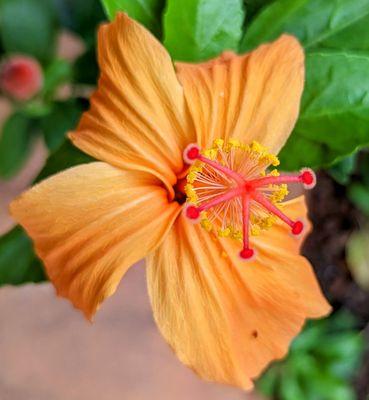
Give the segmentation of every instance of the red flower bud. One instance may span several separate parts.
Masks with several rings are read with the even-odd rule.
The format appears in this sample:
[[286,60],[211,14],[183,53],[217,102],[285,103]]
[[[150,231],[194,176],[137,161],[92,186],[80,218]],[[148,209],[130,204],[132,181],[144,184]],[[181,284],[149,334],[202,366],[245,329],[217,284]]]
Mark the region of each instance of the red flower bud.
[[43,76],[42,69],[38,61],[33,58],[25,56],[14,56],[7,59],[0,67],[0,90],[17,100],[23,101],[28,100],[40,91],[43,83]]

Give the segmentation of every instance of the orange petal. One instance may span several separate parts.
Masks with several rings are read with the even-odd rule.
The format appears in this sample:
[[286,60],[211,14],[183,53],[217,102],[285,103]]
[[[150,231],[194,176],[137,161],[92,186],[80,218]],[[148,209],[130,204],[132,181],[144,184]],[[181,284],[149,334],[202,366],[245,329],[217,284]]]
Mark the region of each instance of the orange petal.
[[166,190],[158,186],[158,180],[145,172],[124,172],[103,162],[97,162],[72,168],[42,182],[23,194],[11,204],[11,212],[14,217],[25,229],[34,242],[37,254],[45,264],[46,270],[59,295],[67,298],[90,319],[103,300],[114,293],[120,280],[129,267],[155,248],[161,241],[180,209],[177,203],[168,203]]
[[112,23],[103,25],[99,30],[98,41],[98,56],[101,73],[97,90],[91,98],[91,109],[83,115],[77,130],[70,135],[74,144],[81,149],[94,157],[119,167],[136,169],[152,172],[170,186],[176,182],[176,175],[183,169],[182,152],[187,144],[196,140],[193,131],[188,125],[190,121],[186,107],[183,90],[177,79],[172,62],[166,50],[145,28],[121,12]]
[[[148,286],[156,321],[162,333],[182,362],[194,369],[202,377],[209,380],[235,385],[245,389],[253,388],[252,382],[271,361],[284,356],[292,339],[298,334],[306,318],[324,316],[330,311],[330,307],[322,295],[309,262],[297,253],[298,244],[288,234],[288,230],[278,224],[270,230],[271,234],[262,236],[255,245],[258,252],[257,258],[250,262],[241,261],[238,256],[241,244],[231,239],[220,239],[213,237],[197,225],[192,225],[181,215],[160,247],[148,257]],[[299,200],[292,203],[293,207],[301,210],[303,204]]]
[[283,35],[275,42],[261,46],[251,53],[241,56],[228,52],[213,60],[202,64],[194,65],[183,63],[176,63],[179,79],[184,86],[186,99],[197,131],[199,144],[204,147],[209,147],[214,139],[220,137],[227,139],[232,136],[246,143],[255,140],[269,148],[273,153],[277,154],[289,136],[297,119],[304,80],[304,53],[298,41],[293,36]]

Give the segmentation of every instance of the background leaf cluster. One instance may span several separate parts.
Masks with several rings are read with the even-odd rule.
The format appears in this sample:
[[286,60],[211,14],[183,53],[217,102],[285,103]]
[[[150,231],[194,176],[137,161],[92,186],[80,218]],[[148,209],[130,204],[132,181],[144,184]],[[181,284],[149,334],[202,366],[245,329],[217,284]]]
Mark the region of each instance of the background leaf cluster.
[[271,366],[259,381],[257,385],[259,390],[266,395],[274,399],[289,400],[355,400],[356,396],[350,383],[362,361],[365,344],[364,337],[358,334],[356,327],[357,322],[353,316],[346,312],[338,312],[328,319],[309,322],[302,333],[294,341],[286,359]]
[[193,62],[205,60],[215,56],[224,50],[233,50],[241,53],[251,50],[261,44],[275,39],[284,32],[297,36],[306,51],[306,85],[302,101],[300,118],[290,139],[281,154],[284,169],[294,170],[307,165],[314,167],[328,166],[369,144],[369,76],[367,72],[369,68],[369,37],[367,30],[369,19],[369,0],[278,0],[274,1],[252,0],[232,0],[228,1],[216,0],[167,0],[164,6],[162,1],[130,1],[127,7],[127,1],[113,0],[102,0],[111,19],[118,10],[123,10],[144,24],[161,38],[174,59]]
[[[97,25],[106,18],[99,0],[0,0],[0,64],[13,55],[24,55],[33,57],[40,63],[43,71],[43,87],[37,95],[28,101],[23,102],[12,100],[12,114],[4,123],[0,137],[0,179],[10,179],[24,166],[36,140],[41,136],[50,152],[56,151],[65,141],[66,132],[75,127],[83,110],[88,103],[80,97],[79,92],[82,85],[96,85],[98,71],[95,54],[95,38]],[[73,62],[59,57],[57,51],[59,34],[66,28],[79,38],[85,49],[82,55]],[[58,93],[61,88],[67,85],[71,93],[67,98],[61,97]]]

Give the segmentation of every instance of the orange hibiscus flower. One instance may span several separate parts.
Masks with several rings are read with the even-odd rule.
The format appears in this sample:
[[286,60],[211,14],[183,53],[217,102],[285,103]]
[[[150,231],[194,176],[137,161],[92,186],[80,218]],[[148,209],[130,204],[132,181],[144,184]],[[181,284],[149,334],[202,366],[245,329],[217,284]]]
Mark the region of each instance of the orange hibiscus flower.
[[[309,262],[298,253],[304,236],[302,219],[306,219],[306,207],[302,197],[280,203],[287,192],[286,182],[299,182],[308,187],[314,184],[314,175],[309,169],[293,177],[283,177],[269,167],[278,164],[278,159],[265,148],[277,154],[287,139],[297,118],[304,79],[304,58],[302,49],[294,38],[286,35],[243,56],[227,53],[209,62],[196,65],[178,63],[174,66],[164,47],[142,26],[120,13],[114,21],[101,27],[99,33],[99,60],[101,75],[96,93],[92,97],[90,110],[84,114],[77,130],[69,135],[76,146],[101,161],[75,167],[46,180],[22,195],[11,204],[11,212],[32,238],[38,255],[44,262],[48,275],[58,294],[67,298],[90,319],[103,300],[114,293],[121,278],[133,263],[146,256],[148,285],[155,319],[162,333],[182,362],[194,369],[201,377],[250,389],[253,381],[270,361],[284,356],[292,339],[300,330],[306,318],[316,318],[327,314],[331,309],[322,295]],[[190,200],[184,208],[185,189]]]

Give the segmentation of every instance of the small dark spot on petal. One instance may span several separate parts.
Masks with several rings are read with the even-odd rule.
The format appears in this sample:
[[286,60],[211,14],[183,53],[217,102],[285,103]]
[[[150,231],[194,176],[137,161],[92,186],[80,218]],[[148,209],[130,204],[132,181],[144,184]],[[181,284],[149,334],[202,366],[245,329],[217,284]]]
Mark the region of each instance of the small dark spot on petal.
[[253,338],[255,338],[255,340],[258,336],[258,332],[259,331],[255,330],[251,332],[253,333],[252,334]]

